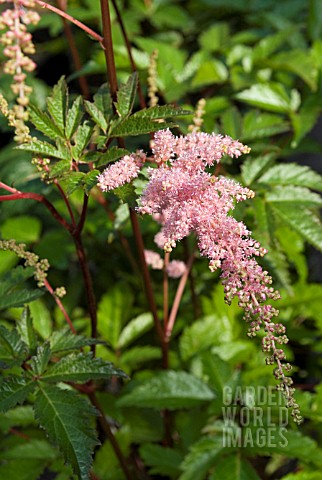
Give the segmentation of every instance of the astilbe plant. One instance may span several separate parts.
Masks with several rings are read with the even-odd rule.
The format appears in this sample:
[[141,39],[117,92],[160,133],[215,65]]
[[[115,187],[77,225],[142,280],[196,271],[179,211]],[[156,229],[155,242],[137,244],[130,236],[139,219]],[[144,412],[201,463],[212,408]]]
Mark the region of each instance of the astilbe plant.
[[[62,382],[85,394],[99,413],[99,420],[105,435],[110,441],[126,478],[131,479],[131,473],[95,391],[94,379],[110,380],[111,376],[125,378],[124,373],[104,360],[95,357],[98,332],[94,285],[82,239],[83,230],[88,211],[88,197],[94,188],[94,199],[99,201],[114,219],[102,192],[120,193],[121,188],[147,171],[148,180],[135,208],[131,197],[130,216],[141,262],[148,301],[161,347],[163,370],[169,370],[169,346],[183,290],[188,278],[195,254],[186,262],[170,259],[170,253],[180,241],[192,234],[196,237],[200,254],[208,259],[211,272],[220,269],[225,298],[229,305],[236,296],[249,328],[248,335],[253,337],[262,330],[262,349],[267,355],[266,364],[275,365],[274,375],[296,422],[302,421],[289,375],[290,366],[285,360],[284,350],[280,347],[288,341],[283,324],[273,322],[278,312],[269,302],[279,299],[279,292],[272,287],[272,279],[256,260],[267,252],[251,235],[245,224],[232,216],[236,203],[252,199],[255,193],[231,179],[212,173],[224,155],[236,158],[251,151],[249,147],[227,136],[200,132],[206,100],[199,100],[194,120],[187,135],[174,136],[164,119],[185,113],[180,108],[169,106],[158,107],[156,72],[157,51],[152,54],[148,78],[148,95],[151,109],[146,109],[141,97],[141,111],[131,114],[138,85],[135,73],[118,92],[110,32],[108,2],[101,2],[104,38],[80,23],[75,22],[103,46],[109,68],[110,93],[105,85],[96,93],[92,102],[78,97],[70,108],[66,83],[62,78],[47,101],[48,114],[33,106],[28,107],[31,88],[26,83],[26,74],[32,72],[36,65],[28,56],[35,51],[26,25],[38,23],[39,17],[33,10],[35,3],[55,11],[59,10],[38,0],[11,0],[11,7],[3,12],[0,27],[4,32],[1,38],[7,60],[3,71],[13,77],[12,89],[18,103],[10,109],[6,100],[0,95],[0,109],[15,130],[15,141],[23,144],[18,148],[34,153],[33,162],[41,173],[41,179],[59,191],[70,217],[67,221],[45,196],[31,192],[23,192],[0,181],[0,185],[8,194],[0,196],[2,201],[30,199],[42,203],[53,217],[70,235],[74,243],[84,283],[91,326],[91,339],[79,336],[60,299],[65,292],[62,288],[54,290],[47,280],[48,263],[12,240],[0,241],[0,248],[14,252],[32,270],[39,286],[48,289],[72,331],[54,332],[50,338],[39,345],[28,310],[24,310],[20,327],[12,332],[2,329],[0,334],[9,340],[10,353],[14,356],[14,366],[21,369],[21,378],[10,374],[2,384],[0,403],[4,411],[26,400],[30,392],[36,396],[35,409],[37,422],[45,428],[52,442],[60,446],[66,461],[71,463],[78,477],[84,480],[89,478],[92,452],[96,441],[89,421],[95,418],[95,412],[84,398],[69,390],[60,389]],[[144,248],[137,214],[151,216],[161,227],[154,240],[158,248],[164,251],[164,259],[157,253]],[[164,273],[164,319],[160,322],[146,265]],[[126,154],[124,136],[145,134],[154,131],[151,156],[140,150]],[[181,280],[168,318],[167,277]],[[173,441],[168,406],[162,404],[165,435],[164,444],[170,446]],[[78,188],[83,189],[83,207],[76,213],[68,196]],[[32,136],[26,122],[30,111],[33,124],[48,138],[49,143]],[[161,378],[185,379],[184,388],[188,387],[192,377],[187,374],[175,376],[177,372],[161,372]],[[206,400],[214,397],[212,392],[204,390]],[[107,148],[116,137],[118,147]],[[15,355],[14,347],[17,343],[21,351]],[[91,347],[91,353],[83,353],[85,347]],[[60,15],[73,21],[64,11]],[[102,171],[102,165],[114,161]],[[118,356],[122,347],[118,344],[116,348]],[[59,386],[47,386],[54,380]],[[79,355],[69,352],[81,349]],[[129,329],[124,337],[128,342]],[[57,352],[64,357],[57,360]]]
[[[155,133],[153,143],[153,156],[148,160],[158,166],[148,169],[149,181],[139,201],[138,213],[151,215],[157,218],[162,227],[155,239],[157,246],[167,252],[171,252],[178,242],[192,233],[196,235],[201,255],[209,258],[209,267],[212,272],[221,267],[226,302],[230,304],[235,295],[245,312],[244,318],[249,325],[248,335],[252,337],[263,327],[265,334],[262,340],[262,350],[269,354],[266,360],[267,364],[277,364],[273,374],[279,382],[278,387],[284,394],[287,406],[291,407],[294,420],[299,424],[302,420],[298,407],[293,396],[292,379],[285,375],[291,368],[290,363],[283,363],[286,353],[276,346],[288,343],[285,326],[279,323],[274,323],[273,318],[278,315],[278,311],[265,301],[280,299],[279,292],[272,287],[272,277],[257,263],[256,258],[264,256],[266,251],[251,235],[243,222],[239,222],[230,215],[236,202],[240,202],[254,197],[254,192],[231,179],[214,176],[206,170],[220,161],[224,154],[237,158],[244,153],[249,153],[250,148],[226,136],[197,132],[176,138],[168,129]],[[100,188],[104,191],[111,190],[137,177],[145,157],[142,151],[122,159],[105,170],[98,178]],[[161,267],[155,256],[147,253],[148,262],[156,268]]]

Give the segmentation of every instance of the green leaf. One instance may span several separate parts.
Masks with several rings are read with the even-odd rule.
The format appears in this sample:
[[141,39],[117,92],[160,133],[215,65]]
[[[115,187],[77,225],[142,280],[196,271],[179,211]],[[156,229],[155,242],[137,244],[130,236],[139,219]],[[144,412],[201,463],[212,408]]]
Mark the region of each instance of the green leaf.
[[198,40],[203,50],[208,51],[221,51],[229,41],[229,23],[219,22],[214,24],[200,35],[199,40]]
[[18,266],[6,274],[6,280],[0,279],[0,309],[4,309],[14,307],[19,307],[34,300],[45,293],[39,289],[32,290],[22,287],[22,285],[25,281],[33,276],[34,270],[32,267],[25,268]]
[[[202,480],[205,478],[209,468],[217,464],[219,454],[221,453],[223,449],[222,438],[203,438],[192,445],[181,466],[184,473],[180,475],[179,480]],[[230,450],[225,447],[226,454]]]
[[42,230],[42,225],[39,219],[35,217],[27,215],[17,215],[17,216],[8,218],[2,223],[1,228],[1,235],[3,239],[10,239],[14,238],[17,243],[21,242],[29,244],[30,243],[34,243],[38,241]]
[[118,348],[123,349],[125,348],[135,340],[151,329],[153,325],[153,318],[151,313],[144,313],[129,322],[125,327],[120,334],[118,341]]
[[193,88],[211,84],[223,83],[227,80],[228,76],[228,70],[224,63],[216,59],[212,58],[213,59],[205,60],[200,66],[197,72],[192,81],[191,85]]
[[66,190],[67,195],[69,196],[76,190],[83,185],[83,182],[86,175],[84,172],[71,171],[66,175],[64,176],[63,180],[64,186]]
[[[281,441],[277,442],[266,442],[265,444],[257,445],[254,441],[254,446],[249,448],[252,453],[257,453],[260,455],[269,455],[273,453],[287,456],[291,458],[296,458],[306,463],[311,462],[320,469],[322,466],[322,461],[321,450],[317,445],[316,441],[298,431],[292,431],[283,427],[283,433],[280,435]],[[256,429],[254,429],[253,438],[256,438]]]
[[191,115],[192,112],[184,109],[180,107],[176,107],[172,105],[165,105],[161,106],[157,105],[152,107],[145,109],[140,110],[134,114],[133,114],[131,118],[143,118],[153,120],[170,118],[178,116],[187,115]]
[[[93,161],[95,161],[97,167],[108,164],[109,163],[119,159],[120,158],[126,155],[129,155],[130,153],[128,150],[114,146],[110,148],[109,148],[106,153],[101,153],[97,152],[98,154],[97,159]],[[86,161],[91,161],[89,157],[86,154]]]
[[150,474],[158,474],[169,478],[176,477],[180,472],[179,466],[183,459],[183,455],[182,453],[170,448],[166,448],[159,445],[150,444],[146,444],[140,447],[140,455],[143,460],[145,464],[152,468],[148,469]]
[[76,133],[74,137],[74,144],[72,147],[72,154],[74,159],[79,160],[81,155],[82,155],[83,151],[88,144],[90,140],[93,131],[93,127],[88,124],[88,122],[84,122],[83,124],[78,127]]
[[36,375],[36,376],[40,376],[42,375],[44,371],[46,371],[52,352],[51,352],[49,343],[45,342],[42,346],[38,346],[36,355],[32,357],[29,363],[33,371]]
[[82,185],[86,194],[89,195],[90,191],[96,186],[98,182],[97,178],[100,173],[100,171],[98,170],[92,170],[86,174],[85,177],[83,177]]
[[82,103],[82,97],[80,96],[79,95],[73,103],[72,106],[68,111],[67,117],[66,120],[66,125],[65,134],[67,140],[71,139],[71,138],[77,129],[83,116]]
[[24,375],[20,377],[13,376],[0,380],[0,411],[4,412],[14,407],[19,403],[24,402],[30,393],[34,391],[36,384],[33,379],[26,379]]
[[321,113],[320,97],[320,93],[316,93],[315,95],[311,95],[306,98],[298,112],[294,112],[291,116],[292,126],[294,130],[294,138],[291,145],[293,149],[298,145],[301,140],[306,134],[310,132],[316,123]]
[[135,98],[137,90],[138,82],[138,76],[137,72],[133,72],[130,76],[125,84],[121,86],[117,93],[117,101],[115,104],[116,109],[119,116],[122,117],[128,116],[132,111]]
[[2,452],[2,459],[5,460],[15,459],[19,461],[22,459],[47,460],[52,461],[57,457],[57,453],[48,442],[44,440],[32,439],[29,438],[28,440],[21,444],[16,445],[6,451]]
[[25,406],[20,406],[12,408],[4,414],[0,415],[0,431],[4,433],[8,433],[12,427],[23,427],[33,425],[34,427],[35,423],[33,408],[29,405],[23,405]]
[[20,365],[26,357],[28,353],[28,348],[26,344],[22,341],[20,336],[18,332],[14,329],[10,331],[6,329],[3,325],[0,325],[0,364],[2,368],[6,368],[13,365]]
[[319,70],[318,65],[311,51],[307,50],[293,49],[286,52],[281,52],[270,58],[268,63],[270,67],[278,71],[287,70],[297,75],[309,86],[312,91],[316,91]]
[[258,180],[261,183],[266,183],[272,185],[290,185],[306,187],[316,190],[322,191],[322,176],[307,166],[299,165],[295,163],[288,163],[287,165],[283,164],[275,165],[265,172]]
[[300,104],[299,93],[295,90],[291,90],[290,96],[282,84],[272,82],[265,84],[257,84],[253,85],[248,89],[241,92],[235,95],[236,99],[251,105],[270,111],[284,113],[289,113],[297,110]]
[[41,299],[32,302],[29,306],[34,327],[37,332],[42,338],[47,339],[52,331],[52,324],[51,313],[43,301]]
[[299,471],[296,473],[289,474],[283,477],[283,480],[320,480],[320,472],[305,471],[304,469],[302,470],[301,468],[301,471]]
[[86,346],[90,346],[99,343],[104,343],[94,339],[85,337],[80,335],[76,335],[72,333],[68,327],[61,330],[53,332],[53,333],[49,339],[50,344],[52,353],[65,352],[71,350],[78,350]]
[[106,132],[108,125],[107,121],[104,116],[104,115],[95,104],[85,100],[85,106],[86,110],[89,114],[95,123],[106,133]]
[[23,289],[17,290],[5,296],[0,299],[0,309],[5,309],[15,307],[22,307],[27,304],[37,299],[42,296],[44,292],[40,290],[32,290],[23,288]]
[[233,138],[239,138],[241,134],[241,129],[242,123],[241,116],[239,110],[235,107],[231,107],[225,111],[221,117],[221,122],[222,130],[225,134],[230,136]]
[[[232,327],[231,322],[227,322],[227,318],[223,317],[219,319],[213,316],[209,316],[196,321],[191,326],[186,327],[180,339],[180,352],[183,360],[186,361],[198,353],[208,349],[212,346],[223,343],[230,343],[232,340]],[[229,327],[225,329],[222,328],[224,324]]]
[[42,375],[42,380],[49,382],[71,382],[84,383],[89,380],[102,379],[100,378],[110,379],[112,376],[125,377],[126,375],[118,369],[117,369],[109,362],[104,361],[100,358],[93,358],[92,353],[87,353],[85,354],[81,353],[77,354],[73,353],[65,357],[64,357],[58,362],[49,367],[44,375]]
[[40,476],[46,467],[46,462],[37,460],[29,459],[22,459],[18,461],[16,460],[10,460],[0,465],[0,478],[6,479],[33,480],[39,480]]
[[103,296],[98,306],[98,325],[101,326],[99,329],[104,338],[109,342],[114,349],[117,349],[118,341],[123,325],[125,324],[131,309],[132,299],[132,295],[125,289],[119,286],[115,287]]
[[300,202],[294,207],[291,202],[288,206],[287,202],[283,203],[279,202],[280,203],[271,203],[271,207],[274,213],[284,222],[292,228],[316,248],[322,251],[322,224],[319,217],[303,206],[299,208]]
[[108,137],[116,137],[133,136],[151,133],[156,131],[174,127],[177,125],[173,123],[166,123],[164,122],[160,123],[156,121],[151,120],[147,118],[138,118],[133,115],[120,122],[111,125],[111,130]]
[[63,177],[65,173],[66,173],[70,172],[71,168],[71,164],[70,160],[61,160],[50,166],[50,169],[49,176],[51,179]]
[[304,187],[300,187],[291,185],[282,186],[277,186],[266,193],[266,199],[269,203],[280,204],[284,207],[287,203],[291,207],[299,206],[299,204],[303,208],[316,208],[322,206],[322,200],[321,196],[317,194],[312,192],[308,189]]
[[249,462],[241,457],[240,453],[235,453],[237,454],[225,456],[217,460],[212,474],[209,478],[209,480],[223,480],[221,479],[230,480],[260,480],[260,478]]
[[28,307],[24,307],[21,317],[17,325],[17,328],[22,340],[28,347],[31,354],[35,352],[37,345],[37,338],[36,333],[33,327],[33,323],[30,315],[30,311]]
[[122,352],[121,360],[121,364],[122,368],[129,368],[134,369],[142,363],[149,362],[155,360],[159,360],[162,356],[159,348],[147,345],[143,345],[128,349],[124,352]]
[[165,408],[171,410],[183,408],[187,408],[202,404],[203,402],[212,400],[216,397],[213,392],[203,382],[192,375],[183,371],[169,371],[156,372],[154,377],[134,387],[130,393],[126,394],[117,402],[119,407],[124,407],[133,406],[141,408],[148,407],[157,409],[161,409]]
[[264,60],[265,61],[272,56],[275,51],[278,50],[281,45],[283,45],[294,32],[295,28],[291,27],[292,28],[286,28],[272,35],[267,35],[258,42],[255,46],[252,51],[252,61],[256,62]]
[[310,0],[309,5],[308,28],[308,32],[311,40],[313,41],[321,38],[322,26],[322,17],[320,1],[318,0]]
[[255,140],[253,139],[261,138],[270,137],[290,130],[290,126],[281,116],[267,113],[261,112],[257,110],[251,110],[243,117],[242,132],[240,138],[244,141]]
[[61,77],[57,84],[53,88],[51,97],[48,97],[47,102],[48,110],[52,118],[56,125],[59,129],[62,135],[65,131],[65,126],[67,110],[68,98],[68,91],[66,82],[64,78],[65,77]]
[[103,83],[100,87],[97,92],[94,96],[94,103],[96,106],[102,113],[105,119],[108,120],[113,113],[112,103],[111,98],[109,87],[107,83]]
[[250,186],[259,176],[264,171],[273,163],[277,156],[276,152],[271,152],[254,158],[253,156],[248,156],[244,162],[241,168],[242,180],[246,186]]
[[92,462],[91,456],[94,448],[98,443],[93,429],[91,425],[91,421],[95,416],[95,411],[86,400],[70,390],[62,390],[54,386],[47,386],[39,385],[39,389],[37,393],[34,407],[36,418],[45,430],[51,442],[61,450],[66,462],[72,465],[74,471],[78,476],[80,480],[88,480],[90,467]]
[[65,160],[69,160],[69,156],[68,156],[63,152],[54,147],[53,145],[46,142],[41,142],[43,141],[33,139],[30,143],[26,144],[18,145],[15,149],[23,150],[43,155],[45,157],[52,157],[61,159]]
[[30,119],[37,129],[46,135],[53,140],[56,140],[57,136],[61,136],[62,134],[61,130],[60,130],[46,113],[41,111],[39,108],[34,105],[30,104],[29,106],[30,114]]

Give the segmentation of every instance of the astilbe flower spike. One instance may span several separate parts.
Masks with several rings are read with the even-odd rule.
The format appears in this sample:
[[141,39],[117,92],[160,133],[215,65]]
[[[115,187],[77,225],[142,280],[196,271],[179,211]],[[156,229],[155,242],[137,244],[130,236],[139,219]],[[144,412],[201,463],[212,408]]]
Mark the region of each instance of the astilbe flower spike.
[[[290,370],[290,364],[282,362],[286,359],[284,351],[277,346],[287,343],[288,339],[285,334],[285,327],[279,323],[274,323],[273,319],[278,315],[278,311],[265,302],[279,298],[279,292],[271,287],[272,280],[268,273],[256,262],[256,257],[265,255],[266,251],[260,244],[251,237],[251,233],[242,222],[239,222],[230,215],[236,203],[254,197],[254,192],[230,179],[213,175],[206,171],[226,154],[233,158],[250,151],[249,147],[227,136],[194,132],[185,136],[176,137],[168,129],[155,133],[151,159],[159,168],[148,168],[149,182],[140,199],[139,213],[152,215],[162,226],[155,239],[157,245],[170,253],[177,243],[192,232],[196,235],[200,254],[208,258],[211,271],[221,268],[222,272],[221,277],[224,287],[226,303],[230,303],[234,297],[238,297],[238,305],[244,309],[244,318],[249,325],[248,335],[253,337],[262,327],[265,333],[262,343],[262,350],[269,354],[265,362],[276,365],[274,374],[278,382],[278,388],[283,392],[288,406],[292,408],[292,414],[295,421],[300,423],[302,419],[293,396],[292,379],[286,375]],[[111,181],[100,179],[101,188],[105,190],[114,188],[114,173],[109,169]],[[126,157],[112,166],[118,171],[130,160]],[[104,175],[109,175],[105,170]]]
[[17,103],[12,110],[15,121],[18,126],[17,140],[21,141],[19,134],[19,129],[23,128],[21,124],[29,118],[25,108],[28,104],[32,88],[25,83],[27,73],[32,72],[36,67],[36,63],[28,56],[35,53],[35,48],[32,39],[31,33],[27,32],[27,26],[31,24],[36,25],[40,19],[39,14],[31,9],[35,6],[34,0],[0,0],[0,3],[11,3],[13,7],[3,11],[0,17],[0,30],[6,30],[0,37],[0,42],[4,47],[3,53],[8,59],[4,65],[4,73],[11,75],[14,81],[11,85],[11,89],[17,97]]

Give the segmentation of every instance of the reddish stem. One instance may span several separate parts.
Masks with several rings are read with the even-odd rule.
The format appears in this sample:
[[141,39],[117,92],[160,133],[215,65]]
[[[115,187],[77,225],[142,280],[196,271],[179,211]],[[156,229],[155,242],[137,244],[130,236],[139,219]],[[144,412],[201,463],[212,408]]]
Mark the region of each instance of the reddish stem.
[[127,480],[132,480],[132,476],[127,464],[126,460],[113,433],[109,424],[106,418],[103,410],[94,392],[88,395],[89,398],[92,404],[99,411],[100,415],[98,419],[103,430],[109,440],[118,459],[122,468],[124,474]]
[[117,92],[118,88],[116,72],[115,61],[113,47],[113,42],[111,28],[111,22],[109,4],[108,0],[100,0],[103,31],[103,35],[102,44],[104,48],[104,51],[107,68],[111,94],[113,101],[117,101]]
[[75,334],[77,333],[68,314],[67,313],[60,299],[55,294],[53,289],[47,280],[45,280],[44,283],[44,285],[48,291],[53,297],[57,305],[63,314],[72,332]]
[[58,189],[61,195],[68,210],[71,220],[73,226],[75,227],[76,224],[75,219],[73,212],[71,208],[70,202],[69,202],[67,197],[64,191],[57,180],[54,181],[54,182]]
[[[66,18],[62,17],[63,24],[64,30],[70,49],[76,71],[80,71],[82,68],[82,62],[81,62],[77,46],[75,42],[73,33],[70,25]],[[81,91],[84,97],[89,98],[90,93],[89,92],[89,88],[87,80],[85,76],[82,75],[78,77],[78,81],[80,86]],[[61,10],[66,13],[67,7],[67,0],[57,0],[58,5]]]
[[73,228],[59,213],[56,209],[43,195],[31,192],[22,192],[15,190],[14,191],[18,193],[14,193],[9,195],[0,195],[0,201],[7,201],[20,200],[29,199],[34,200],[43,204],[50,212],[53,217],[66,229],[71,233],[72,233]]
[[[97,317],[96,302],[93,285],[92,278],[89,269],[85,251],[83,245],[81,237],[80,232],[73,232],[72,235],[75,245],[77,254],[83,277],[84,281],[89,313],[91,320],[91,336],[95,339],[97,336]],[[94,354],[97,347],[94,344],[91,348]]]
[[93,38],[101,43],[102,43],[103,39],[103,37],[102,37],[84,24],[60,9],[40,0],[35,0],[35,2],[43,8],[45,8],[54,12],[60,16],[68,20],[76,25],[91,36]]
[[[125,43],[129,58],[131,65],[132,71],[136,73],[137,69],[132,53],[132,47],[125,29],[124,23],[121,15],[116,1],[112,0],[113,7],[115,11],[117,18],[118,22],[120,26]],[[141,85],[139,80],[138,83],[138,93],[140,105],[142,109],[146,108],[146,103],[142,90]]]
[[147,299],[153,316],[155,328],[157,332],[159,339],[161,343],[162,349],[165,347],[164,336],[162,326],[157,313],[157,310],[153,292],[151,285],[151,280],[148,268],[146,262],[144,252],[144,245],[142,235],[140,230],[136,213],[130,208],[130,216],[133,230],[136,241],[140,263],[141,265],[143,278],[146,291]]
[[169,282],[167,269],[169,264],[170,258],[170,254],[169,252],[165,252],[164,258],[163,277],[163,315],[164,331],[166,331],[168,322],[169,310]]
[[172,333],[176,319],[181,300],[189,275],[194,259],[194,254],[192,254],[189,259],[186,266],[186,270],[180,280],[175,297],[169,318],[168,324],[165,333],[165,342],[169,343]]
[[83,205],[80,219],[75,232],[74,233],[74,234],[79,235],[82,231],[83,230],[86,218],[88,204],[89,196],[84,193]]
[[[151,281],[148,269],[146,264],[144,252],[144,245],[142,236],[135,211],[130,208],[130,216],[133,232],[136,240],[141,268],[148,301],[153,317],[155,326],[161,345],[163,353],[163,358],[167,358],[167,346],[164,340],[164,336],[161,324],[157,312],[153,291],[151,285]],[[107,67],[107,70],[110,87],[111,95],[114,101],[116,99],[118,87],[117,80],[114,56],[113,43],[111,31],[111,24],[109,6],[108,0],[100,0],[102,17],[104,39],[103,42]],[[118,145],[124,147],[124,139],[118,139]]]

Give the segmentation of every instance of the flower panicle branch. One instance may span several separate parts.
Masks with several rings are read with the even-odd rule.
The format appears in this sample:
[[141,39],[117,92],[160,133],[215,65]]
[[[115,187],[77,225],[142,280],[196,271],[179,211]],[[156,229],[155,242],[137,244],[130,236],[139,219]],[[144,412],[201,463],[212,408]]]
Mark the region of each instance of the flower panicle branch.
[[[47,273],[50,266],[47,259],[39,259],[38,255],[26,250],[26,245],[22,243],[18,243],[13,239],[8,240],[0,240],[0,250],[8,250],[16,254],[20,258],[24,260],[27,267],[32,267],[34,270],[34,277],[37,282],[38,287],[44,287],[47,277]],[[65,287],[60,287],[50,293],[60,298],[61,298],[66,294]]]
[[[287,405],[292,408],[292,414],[295,421],[300,423],[302,419],[293,395],[292,380],[288,375],[291,367],[285,361],[285,353],[280,346],[288,342],[284,326],[273,321],[279,312],[266,302],[279,299],[279,292],[272,287],[272,278],[257,262],[256,258],[264,256],[267,252],[259,243],[251,237],[251,233],[244,224],[230,215],[236,203],[255,197],[253,191],[228,178],[215,176],[209,172],[209,168],[218,163],[223,156],[237,157],[250,151],[249,147],[227,136],[194,132],[184,136],[176,137],[168,130],[162,130],[154,134],[153,155],[149,160],[155,163],[158,168],[148,168],[149,181],[141,197],[138,212],[151,215],[161,224],[161,229],[154,239],[157,246],[167,252],[171,252],[177,242],[191,234],[196,235],[201,255],[209,258],[209,267],[211,271],[222,269],[221,277],[225,293],[225,299],[228,304],[237,296],[239,306],[245,310],[244,319],[249,325],[248,335],[254,337],[261,329],[265,332],[262,344],[263,351],[269,354],[266,363],[276,365],[274,372],[279,388],[285,396]],[[110,166],[104,173],[106,184],[110,175],[115,180],[114,172]],[[123,159],[112,166],[125,172]],[[152,264],[157,260],[150,255]]]
[[40,259],[35,253],[26,250],[26,245],[22,243],[18,244],[13,238],[9,240],[0,240],[0,250],[9,251],[13,252],[20,258],[24,260],[26,267],[30,267],[34,269],[34,277],[37,282],[38,288],[45,287],[47,291],[51,294],[73,333],[77,333],[71,320],[62,303],[61,298],[65,296],[66,292],[65,287],[58,287],[54,290],[47,279],[47,273],[50,266],[47,259]]

